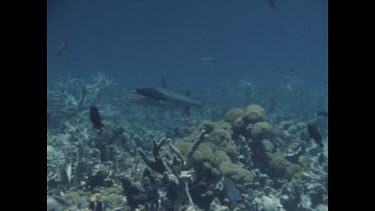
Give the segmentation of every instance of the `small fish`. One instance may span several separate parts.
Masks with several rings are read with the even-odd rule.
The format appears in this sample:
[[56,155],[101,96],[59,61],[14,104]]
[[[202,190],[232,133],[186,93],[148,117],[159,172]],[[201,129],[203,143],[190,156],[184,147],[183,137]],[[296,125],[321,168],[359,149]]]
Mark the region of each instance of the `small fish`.
[[147,203],[146,206],[141,210],[148,211],[158,211],[158,205],[155,203]]
[[88,208],[90,209],[88,210],[97,211],[105,211],[105,202],[103,201],[91,201],[89,204]]
[[212,57],[202,57],[200,60],[209,64],[217,64],[217,62],[216,58]]
[[68,44],[66,43],[68,42],[64,41],[62,42],[58,45],[57,52],[58,56],[61,56],[67,49]]
[[97,202],[96,201],[92,204],[94,204],[93,211],[96,211],[97,207]]
[[242,201],[242,199],[241,195],[234,182],[230,179],[226,177],[223,177],[222,181],[224,186],[224,193],[225,197],[229,200],[230,206],[233,207],[235,206]]
[[321,134],[320,133],[315,125],[311,124],[307,124],[308,131],[310,138],[313,138],[317,144],[319,144],[320,147],[323,147]]
[[101,204],[101,210],[104,211],[105,209],[105,203],[103,201]]
[[247,87],[251,87],[253,84],[251,82],[240,80],[240,84],[243,85]]
[[98,129],[101,131],[101,128],[105,126],[101,123],[101,117],[97,107],[96,106],[92,106],[91,108],[90,106],[89,118],[90,116],[90,121],[92,122],[93,126],[93,128]]
[[154,211],[157,211],[157,204],[155,203],[153,203],[153,207]]
[[286,88],[290,93],[294,93],[294,90],[291,84],[288,82],[286,86]]
[[267,1],[269,5],[272,9],[276,9],[276,6],[274,0],[267,0]]

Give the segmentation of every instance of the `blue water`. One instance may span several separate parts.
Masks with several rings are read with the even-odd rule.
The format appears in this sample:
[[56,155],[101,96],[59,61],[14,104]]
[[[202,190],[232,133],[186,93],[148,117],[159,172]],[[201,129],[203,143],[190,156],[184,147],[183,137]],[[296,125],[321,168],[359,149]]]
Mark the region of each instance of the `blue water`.
[[[327,0],[275,0],[276,9],[272,9],[265,0],[191,0],[187,1],[172,0],[48,0],[47,47],[48,58],[47,62],[48,80],[53,81],[64,75],[70,74],[75,77],[88,77],[97,72],[105,73],[108,78],[115,78],[117,82],[129,88],[140,86],[157,86],[162,73],[167,75],[169,85],[176,90],[192,89],[192,93],[197,93],[206,88],[215,89],[226,83],[241,80],[259,81],[266,83],[280,81],[286,76],[291,75],[304,81],[307,87],[320,91],[325,90],[328,75],[327,35]],[[57,56],[56,47],[63,41],[68,42],[68,48],[63,56]],[[212,66],[199,59],[207,56],[217,58],[217,64]],[[289,71],[292,67],[294,72]]]
[[[326,0],[273,0],[277,8],[272,9],[267,0],[48,0],[47,20],[47,204],[51,207],[63,207],[53,196],[62,196],[65,200],[77,195],[79,189],[82,208],[86,208],[92,193],[101,193],[108,209],[126,205],[134,209],[162,199],[168,199],[160,210],[172,210],[182,199],[183,206],[193,203],[186,198],[174,198],[176,194],[190,193],[194,204],[207,211],[214,196],[232,209],[247,210],[260,209],[262,201],[258,196],[264,195],[268,201],[276,197],[286,210],[315,209],[318,205],[328,205],[328,172],[328,116],[318,116],[317,111],[327,110],[328,98],[328,5]],[[140,177],[151,162],[143,156],[155,161],[153,172],[162,175],[166,170],[158,169],[156,151],[161,151],[161,157],[180,181],[180,164],[168,154],[167,146],[160,146],[151,151],[154,141],[166,137],[172,138],[175,146],[182,152],[187,153],[188,146],[203,127],[198,126],[204,118],[217,122],[224,119],[227,123],[213,123],[205,122],[204,126],[214,138],[202,138],[204,147],[194,149],[201,152],[197,157],[185,158],[191,160],[193,165],[186,167],[194,171],[186,186],[165,185],[158,177],[151,175],[157,182],[151,185]],[[161,87],[160,80],[164,75],[169,91],[183,95],[189,89],[194,103],[185,96],[177,96],[173,94],[145,95],[143,103],[133,96],[134,88]],[[107,87],[92,79],[98,73],[103,73],[105,78],[113,79],[113,84]],[[216,186],[222,175],[233,181],[221,191]],[[140,183],[147,193],[134,191],[131,182]],[[57,52],[63,42],[67,42],[67,49],[59,56]],[[202,57],[211,57],[217,60],[215,64],[203,61]],[[113,186],[117,188],[113,196],[107,190]],[[306,124],[316,127],[313,133],[308,130]],[[116,196],[127,201],[113,202],[109,198],[117,201]],[[297,187],[284,188],[290,182]],[[257,104],[265,110],[255,106],[246,107],[251,104]],[[76,207],[79,199],[70,205]],[[241,108],[236,110],[227,111],[233,107]],[[168,107],[176,103],[178,108]],[[93,127],[100,123],[105,127]],[[145,193],[148,198],[142,202]],[[95,109],[99,112],[88,112]],[[204,160],[198,157],[207,156]]]

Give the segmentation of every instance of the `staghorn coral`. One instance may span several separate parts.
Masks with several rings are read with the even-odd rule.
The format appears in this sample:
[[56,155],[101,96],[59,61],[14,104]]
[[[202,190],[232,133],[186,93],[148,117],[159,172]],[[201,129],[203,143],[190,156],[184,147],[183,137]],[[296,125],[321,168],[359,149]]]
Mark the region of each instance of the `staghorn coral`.
[[178,157],[180,157],[180,161],[176,161],[182,167],[178,170],[171,168],[174,167],[167,164],[172,163],[173,166],[173,162],[169,162],[165,160],[165,157],[162,157],[160,153],[161,146],[166,142],[166,138],[162,138],[159,142],[154,141],[153,144],[152,151],[154,159],[149,158],[143,150],[139,148],[137,150],[144,162],[149,167],[154,171],[162,175],[162,180],[167,186],[167,209],[172,209],[176,210],[180,208],[184,202],[184,198],[187,198],[189,203],[187,206],[192,210],[196,210],[194,203],[191,198],[188,184],[193,182],[193,175],[194,171],[191,160],[200,144],[207,138],[206,130],[202,130],[199,135],[190,146],[189,149],[182,159],[182,153],[175,147],[171,144],[169,145],[172,152]]
[[[80,116],[81,117],[86,116],[85,112],[89,106],[100,103],[99,102],[103,92],[110,86],[114,85],[113,80],[107,79],[103,74],[97,73],[99,74],[94,75],[92,81],[86,81],[82,79],[78,79],[69,77],[69,76],[56,83],[51,84],[47,89],[47,123],[55,125],[61,123],[62,119],[66,121],[74,117]],[[101,110],[108,110],[101,113],[108,113],[107,114],[115,112],[111,106],[105,104]]]

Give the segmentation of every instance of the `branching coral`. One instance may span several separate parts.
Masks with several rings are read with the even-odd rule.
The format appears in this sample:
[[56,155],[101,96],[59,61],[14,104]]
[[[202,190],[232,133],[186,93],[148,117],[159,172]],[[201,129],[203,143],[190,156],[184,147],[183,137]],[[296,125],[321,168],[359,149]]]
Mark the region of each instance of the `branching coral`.
[[102,74],[99,73],[93,76],[93,82],[91,83],[85,81],[81,79],[71,78],[64,79],[59,82],[55,83],[51,85],[47,88],[47,110],[49,121],[53,122],[57,122],[56,119],[68,119],[79,114],[90,106],[97,103],[100,98],[102,92],[109,86],[114,85],[113,80],[108,79]]
[[192,169],[191,160],[194,153],[200,144],[200,143],[204,141],[207,136],[206,131],[203,129],[190,147],[185,157],[183,157],[182,153],[175,147],[170,143],[169,144],[171,151],[176,155],[179,160],[178,163],[181,168],[176,170],[172,171],[172,168],[168,166],[168,162],[160,155],[160,149],[167,139],[163,137],[159,142],[154,141],[153,143],[152,152],[154,160],[150,159],[142,149],[138,148],[138,152],[145,163],[149,167],[154,171],[158,173],[163,175],[163,181],[168,184],[167,192],[167,197],[169,197],[170,206],[174,208],[174,210],[178,209],[181,205],[184,197],[187,197],[191,207],[195,207],[190,195],[188,184],[193,181],[193,176],[194,170]]

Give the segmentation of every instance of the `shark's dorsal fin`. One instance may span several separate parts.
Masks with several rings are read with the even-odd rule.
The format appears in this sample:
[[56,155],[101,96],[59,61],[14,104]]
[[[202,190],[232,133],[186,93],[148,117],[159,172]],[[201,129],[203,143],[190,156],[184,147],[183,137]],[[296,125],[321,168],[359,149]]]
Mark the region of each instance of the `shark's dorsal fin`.
[[167,89],[166,81],[165,76],[164,74],[161,79],[161,84],[164,89]]
[[190,98],[191,96],[191,90],[189,90],[186,92],[186,96]]

